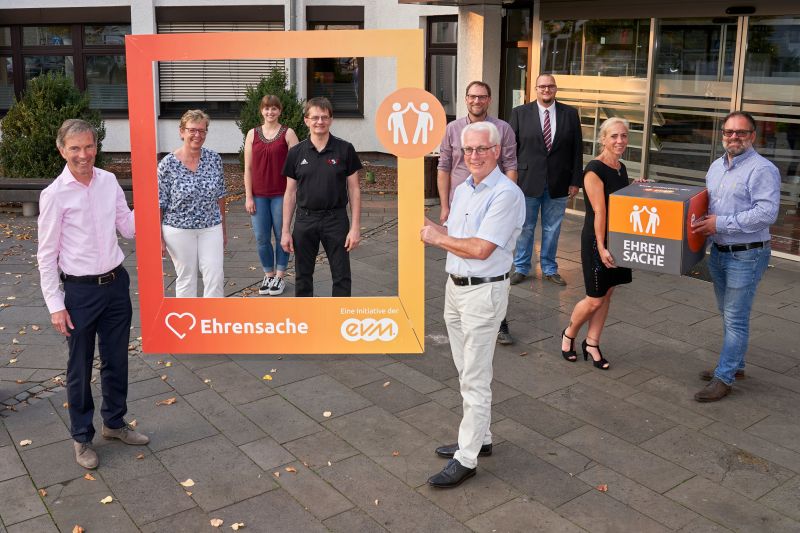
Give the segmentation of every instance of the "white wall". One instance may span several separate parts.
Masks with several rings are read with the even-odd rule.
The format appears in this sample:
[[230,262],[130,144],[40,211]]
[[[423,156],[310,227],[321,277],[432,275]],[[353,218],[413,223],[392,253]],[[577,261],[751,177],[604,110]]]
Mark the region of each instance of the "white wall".
[[[352,142],[358,151],[385,151],[374,135],[374,115],[381,100],[396,88],[394,60],[389,58],[365,58],[364,89],[364,119],[335,118],[332,128],[333,133]],[[305,6],[326,5],[364,5],[364,28],[369,29],[410,29],[425,28],[425,16],[457,14],[457,8],[424,6],[409,4],[400,4],[395,0],[295,0],[298,29],[305,29]],[[256,5],[287,5],[285,12],[288,18],[288,4],[293,0],[261,0],[241,1],[213,0],[81,0],[80,7],[131,6],[132,34],[150,34],[155,32],[155,7],[175,6]],[[212,118],[211,131],[205,145],[221,153],[238,153],[242,137],[233,119],[217,119]],[[104,143],[104,152],[128,152],[130,148],[130,138],[127,119],[106,119],[107,134]],[[174,150],[180,142],[177,133],[178,119],[158,119],[158,151],[163,152]],[[25,0],[24,8],[39,8],[72,7],[76,5],[75,1],[57,0]],[[301,96],[305,97],[305,61],[297,61],[297,86]],[[0,9],[20,9],[21,0],[0,0]]]

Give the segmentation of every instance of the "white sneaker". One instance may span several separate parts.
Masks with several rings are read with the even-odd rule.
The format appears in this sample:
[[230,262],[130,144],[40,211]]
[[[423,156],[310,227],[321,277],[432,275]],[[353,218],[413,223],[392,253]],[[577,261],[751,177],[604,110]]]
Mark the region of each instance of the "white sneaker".
[[259,295],[265,295],[270,294],[270,288],[275,278],[271,277],[267,274],[265,274],[263,279],[262,284],[259,289]]
[[269,295],[274,296],[280,295],[284,292],[285,286],[284,281],[282,277],[275,277],[270,279]]

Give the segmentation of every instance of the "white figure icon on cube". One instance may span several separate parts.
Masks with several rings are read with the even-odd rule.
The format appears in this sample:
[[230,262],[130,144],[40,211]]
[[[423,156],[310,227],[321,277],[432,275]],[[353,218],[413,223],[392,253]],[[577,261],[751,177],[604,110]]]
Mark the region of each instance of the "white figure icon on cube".
[[[655,235],[657,227],[660,225],[660,216],[657,212],[657,207],[653,207],[649,208],[646,206],[639,207],[638,205],[634,205],[628,220],[632,223],[634,233],[635,232],[642,233],[647,233]],[[642,214],[643,212],[648,214],[647,226],[643,227],[642,222]]]

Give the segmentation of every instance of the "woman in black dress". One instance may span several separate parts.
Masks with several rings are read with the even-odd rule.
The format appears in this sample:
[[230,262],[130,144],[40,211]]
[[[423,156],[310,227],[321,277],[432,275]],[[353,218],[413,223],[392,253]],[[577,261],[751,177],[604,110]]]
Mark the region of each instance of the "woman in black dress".
[[615,286],[632,282],[631,269],[616,266],[614,259],[607,248],[607,207],[610,194],[628,185],[629,181],[625,166],[620,160],[628,145],[628,122],[622,119],[610,118],[601,125],[598,142],[602,147],[601,153],[585,167],[583,186],[586,198],[586,215],[581,240],[581,255],[585,286],[587,296],[575,305],[567,328],[561,334],[561,348],[564,359],[573,362],[577,360],[574,343],[581,326],[588,321],[587,337],[582,343],[584,361],[591,357],[595,367],[606,370],[611,366],[600,350],[599,342],[608,313],[611,298]]

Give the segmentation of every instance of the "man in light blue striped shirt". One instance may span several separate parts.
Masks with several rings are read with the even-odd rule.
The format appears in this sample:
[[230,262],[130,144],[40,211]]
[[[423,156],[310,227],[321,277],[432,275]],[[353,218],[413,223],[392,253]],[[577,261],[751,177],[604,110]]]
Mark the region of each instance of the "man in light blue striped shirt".
[[722,131],[722,142],[727,154],[712,163],[706,177],[709,196],[709,214],[692,224],[693,232],[709,236],[712,243],[709,265],[719,310],[722,314],[724,337],[717,369],[700,372],[700,378],[711,382],[694,396],[698,402],[717,402],[728,394],[734,381],[745,377],[745,359],[749,338],[750,313],[757,286],[768,265],[770,254],[770,225],[776,221],[778,212],[781,180],[777,167],[755,151],[752,146],[756,136],[756,123],[749,113],[737,111],[726,116]]

